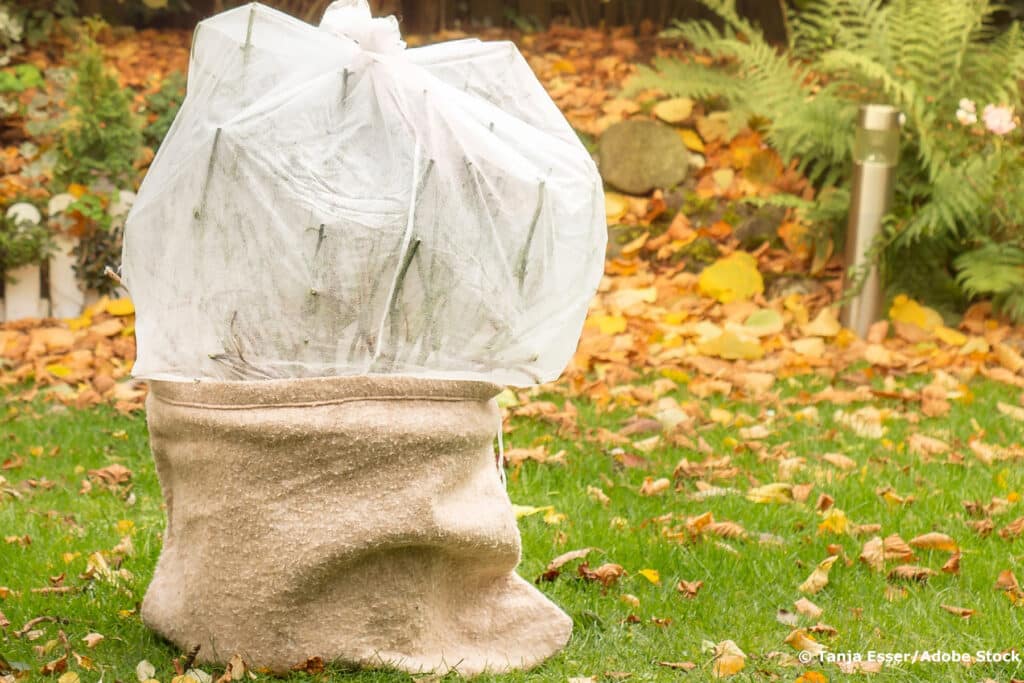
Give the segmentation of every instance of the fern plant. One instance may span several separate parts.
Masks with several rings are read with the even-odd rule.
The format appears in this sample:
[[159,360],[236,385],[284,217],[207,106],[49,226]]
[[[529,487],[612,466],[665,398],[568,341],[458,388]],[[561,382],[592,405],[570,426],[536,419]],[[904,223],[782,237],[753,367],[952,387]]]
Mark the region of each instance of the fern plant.
[[[852,133],[859,104],[870,103],[892,104],[905,115],[894,205],[880,251],[891,294],[901,290],[950,311],[973,297],[990,296],[1017,320],[1024,320],[1024,264],[995,253],[1024,255],[1024,200],[1015,191],[1024,181],[1020,131],[1011,110],[1021,102],[1020,80],[1024,75],[1024,33],[1016,22],[999,29],[991,19],[999,7],[985,0],[937,3],[926,0],[808,0],[787,20],[791,34],[790,48],[782,52],[767,42],[759,30],[737,13],[734,0],[700,0],[722,19],[720,26],[702,20],[679,23],[665,34],[683,39],[713,58],[711,65],[668,59],[656,60],[651,68],[640,68],[629,89],[658,88],[670,94],[720,102],[728,107],[735,128],[762,120],[766,138],[787,161],[795,160],[829,202],[848,189],[852,167]],[[841,229],[841,213],[817,211],[821,229]]]

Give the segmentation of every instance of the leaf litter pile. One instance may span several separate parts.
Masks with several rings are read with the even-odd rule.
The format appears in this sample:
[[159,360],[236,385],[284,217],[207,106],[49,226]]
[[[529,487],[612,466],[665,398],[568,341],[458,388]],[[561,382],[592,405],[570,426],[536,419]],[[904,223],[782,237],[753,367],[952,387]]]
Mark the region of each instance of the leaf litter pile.
[[[1024,418],[1024,335],[978,303],[955,324],[915,301],[897,296],[888,315],[861,340],[837,322],[840,265],[830,244],[811,244],[798,216],[784,211],[759,245],[747,240],[743,200],[783,190],[809,196],[812,189],[750,130],[730,135],[700,103],[672,101],[649,91],[628,100],[617,93],[637,61],[667,50],[648,37],[558,28],[518,39],[530,63],[575,127],[594,137],[623,119],[659,119],[673,126],[699,162],[681,188],[637,197],[609,191],[606,205],[612,237],[606,271],[575,356],[561,381],[534,390],[503,392],[509,489],[525,540],[521,572],[573,615],[577,633],[565,654],[522,680],[576,681],[740,678],[822,681],[893,675],[903,680],[1015,680],[1024,678],[1021,665],[985,662],[980,651],[1010,657],[1020,648],[1024,522],[1021,423]],[[47,676],[57,680],[222,681],[264,678],[239,652],[225,669],[193,667],[196,653],[180,653],[155,640],[141,624],[137,610],[155,563],[164,514],[139,411],[146,392],[127,377],[134,356],[133,309],[126,299],[102,299],[77,319],[11,322],[0,329],[1,383],[8,387],[7,433],[0,459],[0,682]],[[830,653],[925,652],[913,663],[826,660]],[[296,680],[331,671],[317,658],[296,663]],[[941,650],[966,653],[962,661],[934,663],[927,656]]]

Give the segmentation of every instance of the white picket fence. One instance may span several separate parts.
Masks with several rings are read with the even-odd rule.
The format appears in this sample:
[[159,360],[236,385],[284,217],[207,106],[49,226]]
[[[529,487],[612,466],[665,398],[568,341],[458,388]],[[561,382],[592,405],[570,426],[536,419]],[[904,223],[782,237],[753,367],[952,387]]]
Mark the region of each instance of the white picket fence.
[[57,241],[56,248],[48,263],[49,292],[43,290],[41,267],[37,265],[24,266],[5,273],[4,295],[2,301],[0,321],[8,321],[26,318],[73,318],[79,316],[87,305],[98,299],[97,293],[85,290],[81,285],[73,269],[75,259],[73,251],[75,245],[73,240],[61,237]]
[[[86,289],[74,273],[76,239],[58,234],[55,238],[55,248],[48,261],[48,291],[44,291],[41,265],[26,265],[4,273],[3,297],[0,301],[0,323],[27,318],[74,318],[79,316],[85,308],[99,299],[97,291]],[[7,215],[34,222],[42,220],[40,212],[30,204],[21,203],[10,206]],[[72,198],[68,195],[58,195],[51,200],[47,212],[52,216],[64,210]],[[120,202],[111,209],[126,212],[135,194],[124,192]]]

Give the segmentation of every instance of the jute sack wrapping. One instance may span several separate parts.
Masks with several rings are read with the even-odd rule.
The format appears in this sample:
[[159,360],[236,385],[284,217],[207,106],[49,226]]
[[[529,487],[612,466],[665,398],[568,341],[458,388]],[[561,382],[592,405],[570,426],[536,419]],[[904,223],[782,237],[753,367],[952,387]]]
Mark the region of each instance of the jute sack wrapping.
[[250,665],[282,672],[312,657],[367,666],[385,666],[412,672],[499,672],[532,667],[565,646],[571,631],[571,619],[515,572],[522,547],[512,507],[497,474],[492,444],[499,422],[495,384],[369,376],[244,382],[152,382],[147,407],[152,449],[166,502],[168,522],[161,555],[142,607],[143,622],[184,650],[199,645],[198,662],[222,663],[239,653]]

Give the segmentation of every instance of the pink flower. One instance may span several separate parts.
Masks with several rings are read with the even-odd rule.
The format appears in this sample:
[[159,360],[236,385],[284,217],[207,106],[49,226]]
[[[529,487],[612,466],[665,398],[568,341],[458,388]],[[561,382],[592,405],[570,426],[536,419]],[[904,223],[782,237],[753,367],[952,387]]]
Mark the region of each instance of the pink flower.
[[1017,126],[1014,117],[1013,108],[1003,105],[998,106],[990,104],[985,107],[982,115],[986,128],[993,133],[1000,135],[1005,135],[1013,131]]
[[972,100],[963,97],[959,102],[959,107],[956,113],[956,117],[960,124],[965,126],[977,123],[976,106]]

